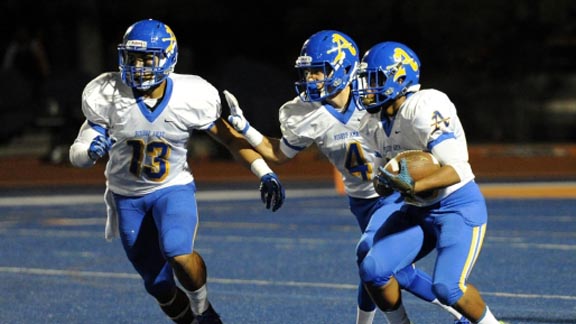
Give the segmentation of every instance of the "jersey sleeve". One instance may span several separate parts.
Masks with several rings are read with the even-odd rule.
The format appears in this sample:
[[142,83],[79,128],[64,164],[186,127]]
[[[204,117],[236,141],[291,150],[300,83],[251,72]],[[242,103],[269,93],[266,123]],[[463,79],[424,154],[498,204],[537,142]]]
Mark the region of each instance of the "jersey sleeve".
[[458,119],[455,113],[455,108],[453,104],[444,93],[434,90],[421,91],[422,95],[419,97],[413,117],[413,126],[415,130],[418,141],[430,150],[439,143],[450,138],[454,138],[454,125]]
[[85,87],[82,94],[82,111],[87,120],[92,124],[96,124],[108,130],[110,123],[110,119],[108,116],[109,103],[107,91],[112,89],[111,83],[116,81],[113,75],[109,73],[104,73],[99,76],[88,83]]
[[221,115],[222,111],[222,101],[218,90],[210,83],[201,77],[193,75],[181,75],[173,74],[174,84],[174,91],[171,99],[174,103],[175,110],[179,110],[176,113],[182,118],[188,129],[204,130],[208,130]]
[[309,120],[309,113],[318,108],[314,104],[302,102],[299,98],[296,98],[284,104],[280,109],[279,114],[279,118],[282,135],[282,144],[283,150],[288,149],[284,152],[287,156],[292,157],[298,152],[308,147],[314,143],[312,132],[315,123]]
[[220,95],[218,90],[213,86],[206,81],[205,84],[202,88],[202,94],[200,98],[201,102],[200,104],[202,108],[199,113],[197,117],[198,119],[194,126],[194,128],[201,130],[207,130],[213,126],[214,121],[221,117],[222,111],[222,103]]
[[468,151],[463,129],[461,124],[455,107],[447,95],[439,91],[433,90],[426,90],[425,95],[422,99],[421,111],[416,114],[415,123],[420,135],[426,141],[427,149],[432,152],[442,165],[451,165],[459,175],[461,180],[468,180],[474,177],[471,167],[468,161]]

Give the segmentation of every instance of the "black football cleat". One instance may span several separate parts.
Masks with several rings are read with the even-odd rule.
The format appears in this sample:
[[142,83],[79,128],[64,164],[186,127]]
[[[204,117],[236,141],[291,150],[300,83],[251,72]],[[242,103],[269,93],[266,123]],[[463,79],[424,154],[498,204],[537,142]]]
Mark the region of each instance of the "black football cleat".
[[196,316],[195,320],[191,323],[194,324],[223,324],[219,315],[214,309],[210,303],[208,309],[201,314]]

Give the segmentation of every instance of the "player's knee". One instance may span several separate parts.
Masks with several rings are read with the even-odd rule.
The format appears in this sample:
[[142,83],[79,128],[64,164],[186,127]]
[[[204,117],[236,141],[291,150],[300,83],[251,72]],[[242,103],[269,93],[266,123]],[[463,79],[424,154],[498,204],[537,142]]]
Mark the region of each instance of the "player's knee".
[[164,254],[168,257],[173,257],[179,255],[186,254],[190,254],[192,251],[192,246],[191,242],[190,235],[186,230],[179,228],[173,228],[163,233],[162,239],[162,245]]
[[390,270],[388,270],[376,261],[373,256],[367,255],[359,265],[359,274],[362,281],[363,282],[372,286],[382,286],[386,284],[391,278],[393,272]]
[[402,269],[394,275],[399,284],[402,288],[410,287],[412,283],[416,277],[416,272],[413,266],[411,265]]
[[456,303],[460,298],[464,294],[457,285],[449,285],[443,282],[434,282],[432,288],[434,293],[436,297],[442,304],[447,305],[452,305]]

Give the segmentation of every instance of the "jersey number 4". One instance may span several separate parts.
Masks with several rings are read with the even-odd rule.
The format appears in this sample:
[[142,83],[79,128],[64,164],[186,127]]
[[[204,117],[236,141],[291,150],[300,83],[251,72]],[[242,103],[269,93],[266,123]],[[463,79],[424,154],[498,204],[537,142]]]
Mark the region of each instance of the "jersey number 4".
[[349,142],[346,154],[345,167],[349,172],[353,176],[362,178],[365,181],[372,179],[372,174],[373,170],[371,164],[366,162],[365,155],[361,145],[357,142]]

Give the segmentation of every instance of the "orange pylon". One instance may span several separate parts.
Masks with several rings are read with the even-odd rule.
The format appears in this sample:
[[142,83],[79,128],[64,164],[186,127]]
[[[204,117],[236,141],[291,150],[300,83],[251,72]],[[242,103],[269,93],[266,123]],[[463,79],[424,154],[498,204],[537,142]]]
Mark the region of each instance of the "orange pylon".
[[333,175],[335,187],[336,192],[340,195],[344,195],[346,194],[344,185],[341,173],[334,167],[333,170]]

